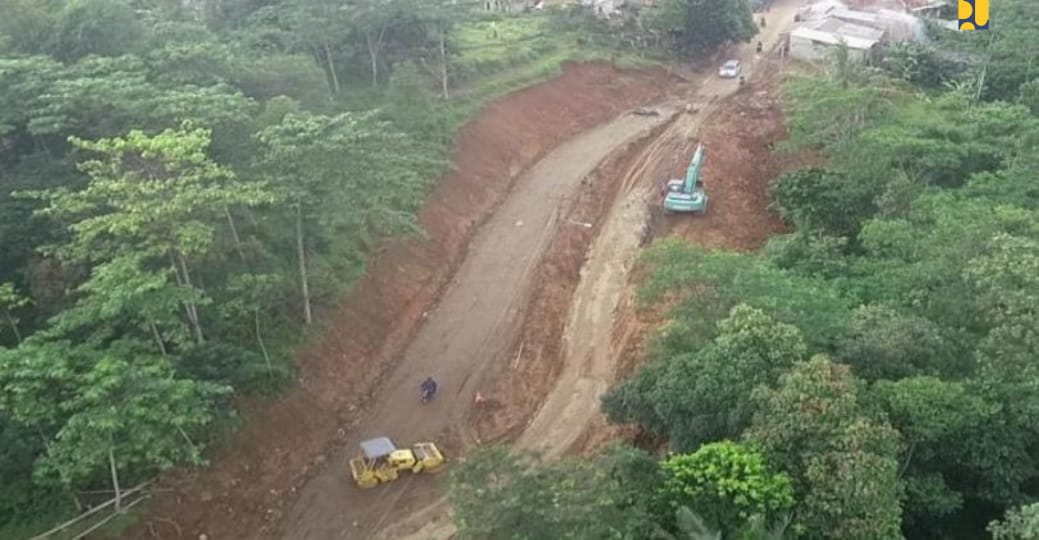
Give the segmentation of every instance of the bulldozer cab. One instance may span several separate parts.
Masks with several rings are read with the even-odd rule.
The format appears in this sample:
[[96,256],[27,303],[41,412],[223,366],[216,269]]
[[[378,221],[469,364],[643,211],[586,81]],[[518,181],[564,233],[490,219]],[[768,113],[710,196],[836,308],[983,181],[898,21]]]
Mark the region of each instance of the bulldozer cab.
[[386,467],[397,469],[409,468],[415,464],[415,457],[411,451],[406,449],[397,449],[392,441],[387,437],[380,437],[361,442],[361,448],[364,460],[370,468]]
[[380,483],[397,479],[400,472],[407,470],[413,473],[431,472],[439,468],[444,462],[444,456],[432,442],[417,443],[414,449],[398,449],[388,437],[379,437],[360,442],[361,454],[349,461],[352,476],[357,484],[363,488],[373,487]]

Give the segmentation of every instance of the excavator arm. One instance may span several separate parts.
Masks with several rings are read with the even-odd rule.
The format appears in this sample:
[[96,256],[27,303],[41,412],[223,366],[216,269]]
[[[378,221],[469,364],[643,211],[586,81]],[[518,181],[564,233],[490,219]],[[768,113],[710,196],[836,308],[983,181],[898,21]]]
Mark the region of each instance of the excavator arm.
[[687,170],[687,174],[683,188],[683,192],[689,194],[693,193],[697,185],[700,175],[700,171],[703,159],[704,149],[703,144],[701,143],[697,145],[697,146],[693,157]]

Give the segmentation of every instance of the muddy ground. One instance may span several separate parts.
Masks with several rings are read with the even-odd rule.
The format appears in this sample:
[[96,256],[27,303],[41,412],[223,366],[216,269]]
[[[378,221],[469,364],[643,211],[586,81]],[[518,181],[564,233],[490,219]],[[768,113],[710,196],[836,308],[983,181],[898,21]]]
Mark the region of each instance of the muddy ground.
[[[398,360],[464,258],[472,235],[502,201],[522,172],[569,138],[661,95],[675,80],[661,70],[618,71],[605,62],[565,66],[563,75],[546,83],[509,95],[486,108],[460,132],[454,158],[455,169],[438,184],[420,218],[428,237],[394,242],[383,247],[371,263],[369,273],[337,307],[322,314],[326,330],[299,353],[299,385],[278,399],[240,402],[245,426],[211,456],[212,466],[206,469],[175,472],[164,477],[162,486],[173,491],[157,494],[145,518],[125,535],[130,538],[197,538],[200,533],[213,538],[257,538],[270,533],[301,484],[316,471],[326,470],[325,461],[345,440],[362,415],[372,393]],[[400,403],[401,410],[412,410],[414,402]]]
[[[607,425],[594,406],[605,387],[630,374],[640,360],[650,328],[660,315],[634,313],[634,281],[628,279],[640,245],[658,236],[678,236],[702,246],[740,251],[755,250],[787,226],[771,207],[768,186],[772,179],[807,162],[804,155],[774,153],[771,146],[786,138],[779,88],[782,66],[776,50],[748,62],[757,72],[746,87],[739,89],[711,76],[686,84],[680,100],[692,104],[698,113],[681,115],[652,140],[614,155],[589,179],[592,183],[620,187],[609,201],[600,200],[575,209],[573,219],[594,222],[593,231],[563,230],[545,258],[530,312],[538,315],[526,319],[518,350],[510,370],[502,374],[483,406],[474,411],[472,422],[483,441],[517,440],[517,446],[541,451],[552,457],[561,452],[587,452],[622,433],[633,434],[632,430]],[[664,215],[659,204],[659,187],[668,178],[683,178],[693,149],[699,141],[707,147],[703,178],[711,200],[706,215]],[[779,18],[797,4],[786,2],[775,10]],[[539,425],[538,417],[555,419],[556,429]],[[729,50],[728,54],[746,55],[746,47]],[[596,314],[580,313],[589,305],[596,306]],[[616,207],[603,212],[606,202]],[[593,238],[603,244],[596,250]],[[611,226],[619,231],[606,235]]]

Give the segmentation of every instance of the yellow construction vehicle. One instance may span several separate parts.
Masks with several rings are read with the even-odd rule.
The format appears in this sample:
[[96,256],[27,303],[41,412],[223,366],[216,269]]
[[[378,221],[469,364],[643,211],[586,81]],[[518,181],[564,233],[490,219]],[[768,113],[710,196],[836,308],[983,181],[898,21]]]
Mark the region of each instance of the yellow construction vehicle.
[[388,437],[377,437],[360,443],[361,452],[357,457],[350,459],[349,464],[354,481],[362,488],[370,488],[397,479],[400,472],[409,470],[413,473],[434,472],[444,464],[445,458],[433,442],[418,442],[410,449],[398,449]]

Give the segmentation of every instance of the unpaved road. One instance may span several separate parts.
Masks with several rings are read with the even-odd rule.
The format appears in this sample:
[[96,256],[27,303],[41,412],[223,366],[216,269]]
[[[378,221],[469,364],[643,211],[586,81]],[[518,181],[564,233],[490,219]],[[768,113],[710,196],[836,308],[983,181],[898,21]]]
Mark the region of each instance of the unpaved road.
[[[453,282],[417,334],[366,417],[348,439],[346,448],[334,455],[317,475],[308,481],[282,523],[279,536],[286,539],[367,538],[395,510],[394,503],[412,484],[433,482],[432,478],[422,477],[365,491],[358,490],[349,478],[346,461],[362,439],[386,434],[403,446],[419,440],[437,439],[466,412],[486,370],[492,368],[512,343],[534,269],[542,251],[557,226],[556,210],[606,155],[662,122],[665,118],[626,115],[566,142],[518,179],[513,192],[474,238]],[[440,384],[439,397],[427,405],[418,404],[418,385],[426,375],[433,375]]]
[[[697,89],[691,101],[700,111],[694,115],[683,115],[642,152],[630,170],[626,171],[623,185],[582,269],[581,280],[575,293],[564,337],[566,348],[563,370],[543,405],[515,444],[516,448],[537,451],[546,459],[555,459],[566,453],[582,434],[582,429],[600,415],[599,399],[613,381],[619,353],[623,347],[613,339],[615,315],[627,290],[628,274],[639,253],[641,233],[649,218],[648,205],[655,204],[662,179],[660,172],[677,159],[683,173],[690,157],[690,150],[705,118],[720,121],[726,119],[711,116],[720,102],[738,90],[738,83],[709,76]],[[774,21],[757,36],[769,47],[776,44],[779,34],[793,25],[793,14],[799,5],[796,0],[780,0],[766,17]],[[763,56],[755,54],[750,61],[744,60],[745,71],[751,80],[756,73]],[[736,50],[737,58],[752,54],[752,44],[745,44]],[[673,219],[688,221],[691,227],[697,227],[697,218],[678,215]],[[706,140],[709,160],[711,142]]]
[[519,449],[536,451],[544,459],[558,459],[574,445],[591,419],[599,414],[599,399],[613,381],[617,355],[620,351],[614,338],[614,314],[626,292],[629,272],[636,260],[649,217],[648,201],[658,194],[660,167],[673,160],[671,141],[689,139],[697,121],[693,117],[682,116],[647,147],[624,174],[624,180],[611,208],[582,268],[580,281],[574,295],[564,335],[564,366],[547,399],[514,445]]
[[[709,77],[697,87],[688,101],[699,109],[698,114],[681,116],[638,155],[624,175],[623,184],[590,250],[573,297],[564,337],[564,363],[552,390],[515,443],[515,448],[536,451],[545,459],[556,459],[571,451],[588,427],[603,422],[599,406],[600,397],[614,381],[619,357],[626,343],[613,338],[620,333],[614,322],[624,318],[617,310],[631,309],[631,292],[628,287],[628,274],[638,255],[643,231],[649,217],[649,207],[658,196],[662,174],[679,161],[683,172],[703,120],[726,121],[716,116],[710,118],[721,102],[740,89],[735,81]],[[454,530],[446,500],[441,499],[378,536],[383,539],[444,540],[452,537]],[[777,46],[780,34],[792,26],[793,14],[800,4],[795,0],[779,0],[767,16],[771,23],[757,38],[764,42],[766,51]],[[753,81],[764,57],[753,52],[753,43],[736,47],[732,54],[743,61],[747,78]],[[696,227],[698,218],[676,215],[671,219],[691,221],[685,226]],[[708,148],[707,156],[710,160],[710,141],[706,141]]]

